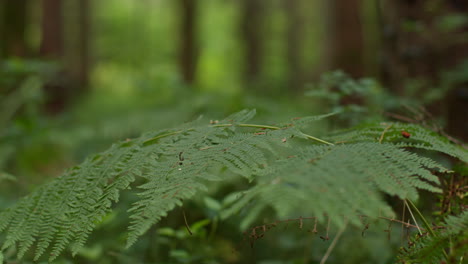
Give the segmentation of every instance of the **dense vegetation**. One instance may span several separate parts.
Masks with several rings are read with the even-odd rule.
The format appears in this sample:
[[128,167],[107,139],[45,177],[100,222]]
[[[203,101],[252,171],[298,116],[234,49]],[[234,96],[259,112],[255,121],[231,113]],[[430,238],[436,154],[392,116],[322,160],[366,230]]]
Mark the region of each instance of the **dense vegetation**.
[[[178,127],[151,132],[113,144],[107,151],[90,156],[80,165],[72,167],[59,177],[45,184],[0,214],[0,228],[5,234],[2,248],[9,259],[13,254],[21,258],[29,252],[36,261],[47,252],[48,260],[54,260],[68,247],[74,256],[86,253],[86,242],[93,231],[118,221],[129,226],[125,235],[113,232],[106,236],[126,237],[120,246],[130,247],[172,210],[183,211],[183,225],[192,236],[210,225],[223,225],[233,219],[238,219],[239,234],[245,229],[244,239],[236,238],[254,249],[259,239],[272,239],[269,234],[271,229],[287,222],[294,222],[299,229],[307,229],[311,232],[297,235],[319,237],[325,241],[338,237],[347,229],[363,229],[362,234],[383,222],[388,222],[390,235],[392,225],[400,225],[407,230],[409,244],[402,249],[399,257],[402,261],[416,259],[429,263],[445,260],[461,261],[466,248],[466,213],[459,209],[457,218],[442,213],[437,223],[431,225],[415,204],[423,189],[446,200],[446,195],[464,196],[453,186],[444,186],[442,182],[459,177],[464,167],[453,170],[446,169],[437,153],[445,154],[466,163],[468,159],[468,151],[436,133],[418,125],[389,122],[366,122],[352,129],[323,134],[321,138],[303,132],[324,118],[337,118],[340,113],[306,117],[298,117],[271,125],[249,123],[256,113],[252,110],[244,110],[219,121],[202,118]],[[213,211],[192,225],[188,220],[183,206],[191,200],[201,202],[205,210]],[[382,197],[383,193],[402,201],[403,207],[411,216],[408,220],[397,218],[390,202]],[[172,235],[161,226],[155,234],[171,239],[178,239]],[[244,248],[236,259],[248,259]],[[202,232],[200,239],[207,239],[206,246],[214,247]],[[253,226],[264,216],[265,225]],[[450,207],[462,206],[460,200]],[[353,239],[367,239],[358,235]],[[191,239],[186,233],[183,239]],[[186,255],[195,262],[194,256]],[[380,239],[387,240],[382,233]],[[238,250],[232,244],[232,251]]]
[[468,162],[466,114],[468,73],[467,5],[460,1],[429,1],[185,0],[70,0],[0,1],[0,263],[250,263],[273,264],[317,263],[464,263],[468,257],[468,218],[466,201]]

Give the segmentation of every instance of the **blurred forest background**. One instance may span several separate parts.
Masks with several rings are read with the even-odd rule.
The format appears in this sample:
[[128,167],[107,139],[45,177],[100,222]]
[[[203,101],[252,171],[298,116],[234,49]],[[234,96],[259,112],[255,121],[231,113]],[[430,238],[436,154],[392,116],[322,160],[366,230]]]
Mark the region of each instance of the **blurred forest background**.
[[[202,114],[214,119],[244,108],[256,108],[262,121],[277,121],[296,116],[320,114],[342,109],[345,118],[316,128],[317,132],[354,125],[362,121],[388,118],[422,124],[443,130],[455,140],[468,141],[468,125],[466,112],[468,104],[468,1],[459,0],[162,0],[0,0],[0,171],[5,179],[14,174],[18,181],[1,183],[0,207],[4,208],[48,179],[58,176],[64,169],[82,161],[85,156],[105,149],[114,141],[137,136],[145,131],[170,127],[196,118]],[[191,205],[189,214],[192,221],[198,221],[199,237],[188,239],[178,211],[161,223],[172,228],[156,229],[129,252],[121,253],[119,241],[105,236],[107,232],[124,233],[125,219],[109,224],[103,223],[87,249],[77,258],[85,262],[108,259],[108,263],[131,261],[159,261],[163,263],[202,263],[200,257],[213,259],[211,263],[235,263],[240,257],[229,250],[239,239],[237,229],[224,228],[217,230],[213,223],[219,203],[215,198],[205,197]],[[278,234],[279,240],[271,239],[269,247],[259,248],[255,254],[266,263],[307,263],[303,262],[267,262],[269,249],[278,249],[284,252],[283,259],[303,258],[303,249],[298,245],[307,239],[289,234]],[[394,241],[377,243],[370,237],[364,242],[374,253],[352,252],[355,263],[386,263],[395,248]],[[343,249],[338,254],[349,257],[350,252]],[[155,243],[163,246],[153,251]]]

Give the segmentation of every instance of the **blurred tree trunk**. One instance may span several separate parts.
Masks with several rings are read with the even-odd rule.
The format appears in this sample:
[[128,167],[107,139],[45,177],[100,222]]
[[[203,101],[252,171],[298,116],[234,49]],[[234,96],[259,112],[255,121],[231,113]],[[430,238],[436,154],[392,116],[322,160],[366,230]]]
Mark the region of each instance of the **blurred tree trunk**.
[[245,50],[244,54],[245,68],[244,76],[245,80],[249,85],[257,83],[259,81],[261,72],[263,56],[262,29],[264,10],[264,5],[263,0],[242,0],[241,28],[241,32]]
[[44,57],[52,59],[60,59],[63,54],[63,32],[62,28],[63,24],[62,11],[62,0],[43,0],[42,5],[42,37],[41,41],[40,54]]
[[340,0],[330,0],[330,9],[332,18],[330,31],[331,35],[330,44],[331,68],[334,69],[341,69],[354,77],[362,77],[364,73],[364,50],[363,31],[361,19],[361,0],[348,0],[344,1]]
[[196,72],[196,68],[198,53],[198,48],[196,36],[197,26],[197,17],[198,0],[179,0],[180,11],[182,19],[180,29],[180,46],[179,53],[180,59],[179,66],[184,82],[188,84],[193,84],[195,80]]
[[301,0],[284,0],[284,4],[287,15],[287,29],[286,33],[287,49],[286,53],[287,53],[288,70],[289,72],[288,76],[289,80],[288,81],[289,89],[294,90],[292,91],[300,92],[302,87],[303,81],[303,72],[302,65],[301,54],[303,54],[303,47],[302,43],[304,43],[303,24],[302,16],[301,11]]
[[79,27],[78,54],[78,68],[75,74],[75,79],[77,79],[79,85],[82,90],[86,89],[89,83],[89,70],[90,66],[89,55],[89,44],[90,24],[90,20],[89,16],[90,10],[89,0],[78,0],[79,4],[79,8],[78,21]]
[[1,12],[0,17],[0,57],[12,56],[25,57],[27,54],[27,48],[25,36],[25,32],[27,20],[27,9],[29,1],[25,0],[0,0],[1,5],[0,12]]
[[[417,92],[422,94],[429,90],[441,85],[441,74],[454,69],[463,62],[468,63],[468,40],[461,37],[468,32],[467,26],[452,31],[439,26],[440,22],[449,15],[460,14],[466,14],[468,4],[464,1],[453,0],[436,2],[416,0],[383,1],[380,6],[382,17],[384,52],[384,63],[382,69],[385,84],[395,93],[401,95],[405,95],[405,85],[409,79],[422,81],[425,85]],[[468,81],[462,81],[457,83],[452,83],[448,93],[443,97],[428,106],[431,113],[438,115],[447,115],[447,129],[449,133],[463,140],[468,140],[468,127],[465,115],[468,98]]]
[[[42,58],[57,61],[59,64],[63,62],[64,45],[63,30],[64,21],[62,14],[62,0],[42,0],[42,37],[40,47],[40,54]],[[68,82],[67,73],[64,69],[64,67],[60,67],[59,72],[50,79],[45,82],[43,86],[43,90],[46,97],[45,110],[48,114],[57,114],[63,111],[69,102],[71,95],[71,89]]]
[[[462,82],[455,83],[450,92],[446,95],[445,102],[448,107],[447,112],[447,132],[452,135],[462,140],[466,143],[468,142],[468,124],[466,116],[466,111],[468,104],[468,78],[464,77],[466,79]],[[446,61],[446,67],[442,66],[444,68],[452,69],[464,63],[468,66],[468,39],[464,37],[462,41],[454,41],[455,43],[445,49],[445,51],[443,55]],[[448,1],[451,5],[452,12],[454,12],[466,15],[468,12],[468,1],[452,0]],[[464,28],[457,30],[459,31],[451,34],[454,35],[454,39],[458,39],[459,36],[467,36],[468,34],[468,28],[465,24]],[[464,71],[464,75],[467,76],[468,72]]]
[[404,24],[414,27],[422,17],[424,12],[423,7],[418,1],[398,0],[394,1],[381,1],[380,5],[382,24],[384,57],[383,59],[382,72],[383,80],[395,94],[403,96],[405,92],[404,82],[411,78],[429,74],[429,65],[425,65],[421,60],[426,56],[430,56],[428,48],[420,36],[420,32],[409,30],[404,28]]
[[88,88],[90,65],[89,43],[91,30],[90,29],[90,15],[92,7],[89,0],[69,0],[64,2],[62,9],[63,14],[68,14],[63,17],[63,24],[64,52],[62,60],[64,66],[64,70],[69,74],[70,79],[70,83],[73,87],[73,91],[76,95],[80,95],[86,92]]
[[[434,24],[444,15],[446,15],[450,8],[450,2],[454,3],[460,1],[452,0],[437,4],[436,9],[431,12],[426,12],[429,3],[421,0],[398,0],[396,1],[383,1],[380,6],[382,18],[382,26],[384,49],[384,62],[382,70],[385,82],[389,85],[396,94],[404,95],[404,83],[409,78],[416,78],[420,77],[428,79],[435,82],[443,66],[448,67],[454,66],[461,59],[466,58],[466,47],[455,45],[449,42],[453,35],[443,33],[434,28]],[[453,48],[457,48],[457,52],[453,52]]]

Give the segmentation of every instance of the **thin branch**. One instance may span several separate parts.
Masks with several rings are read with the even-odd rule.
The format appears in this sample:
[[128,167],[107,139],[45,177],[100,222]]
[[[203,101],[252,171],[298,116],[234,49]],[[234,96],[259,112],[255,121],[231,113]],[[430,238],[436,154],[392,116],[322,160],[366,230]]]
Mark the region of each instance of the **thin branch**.
[[185,226],[187,230],[190,235],[193,235],[192,231],[191,231],[189,226],[187,220],[185,213],[185,212],[186,211],[182,210],[184,220]]
[[212,125],[212,127],[229,127],[236,126],[243,127],[260,128],[264,129],[279,130],[282,128],[278,127],[265,125],[251,124],[215,124],[217,125]]
[[416,123],[417,121],[405,116],[399,115],[394,113],[386,112],[385,115],[392,117],[398,120],[404,121],[408,123]]
[[[430,225],[422,214],[419,210],[414,204],[411,200],[406,200],[414,209],[423,222],[426,227],[427,228],[429,233],[435,237],[437,236],[437,235],[431,227]],[[446,260],[450,259],[449,258],[447,252],[446,253],[445,249],[442,249],[443,254]]]
[[346,220],[345,224],[339,231],[328,248],[324,256],[323,256],[321,261],[320,264],[324,264],[330,255],[332,251],[336,245],[339,239],[345,230],[347,225],[347,221]]
[[379,139],[379,143],[381,144],[383,140],[385,133],[394,125],[392,124],[391,124],[387,126],[382,133]]
[[166,137],[177,134],[184,132],[181,129],[180,131],[176,131],[160,135],[157,136],[149,139],[143,142],[144,147],[145,146],[150,145],[156,142],[158,139]]
[[[406,211],[405,209],[406,209],[405,203],[403,200],[402,216],[402,221],[406,220],[405,219],[405,215]],[[403,245],[404,235],[404,226],[402,223],[401,228],[401,242]]]
[[318,138],[304,133],[301,134],[309,139],[317,141],[328,145],[332,145],[333,146],[334,144]]
[[422,232],[412,212],[412,211],[407,202],[407,200],[404,200],[404,205],[407,207],[410,214],[413,220],[416,225],[420,235],[422,235]]
[[[244,127],[259,128],[264,129],[279,130],[283,128],[279,127],[265,125],[251,124],[250,124],[215,124],[217,125],[212,125],[212,127],[228,127],[235,126]],[[302,135],[309,139],[313,140],[329,145],[334,145],[334,144],[321,139],[307,134],[301,132]]]

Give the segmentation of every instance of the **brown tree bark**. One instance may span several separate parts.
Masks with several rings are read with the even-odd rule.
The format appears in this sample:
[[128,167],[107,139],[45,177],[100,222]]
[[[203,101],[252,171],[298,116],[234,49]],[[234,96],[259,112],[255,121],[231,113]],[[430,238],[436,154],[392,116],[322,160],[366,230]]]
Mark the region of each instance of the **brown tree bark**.
[[330,9],[332,18],[330,31],[331,35],[330,44],[331,68],[334,69],[341,69],[354,77],[362,77],[364,73],[364,50],[363,32],[361,18],[361,0],[330,0]]
[[196,74],[196,68],[198,53],[198,48],[196,35],[197,27],[197,12],[198,0],[179,0],[179,4],[181,16],[182,20],[181,19],[180,31],[179,66],[182,77],[185,83],[189,84],[193,84],[195,80]]
[[263,57],[262,32],[264,9],[264,4],[263,0],[242,0],[241,28],[241,32],[244,45],[245,72],[244,73],[246,84],[255,84],[259,79],[261,72]]
[[[468,123],[466,119],[466,111],[468,104],[468,80],[463,82],[455,83],[453,89],[446,95],[445,102],[448,106],[447,113],[447,132],[452,135],[462,140],[466,143],[468,142]],[[453,46],[447,48],[444,55],[447,61],[447,64],[453,67],[461,64],[462,63],[468,63],[468,39],[464,38],[464,41],[460,41],[460,43],[453,44]],[[468,1],[452,0],[450,2],[452,12],[458,12],[466,15],[468,11]],[[468,27],[467,26],[453,34],[456,36],[468,35]]]
[[78,19],[79,27],[78,54],[78,67],[75,79],[77,79],[79,85],[81,90],[85,90],[89,83],[90,58],[89,55],[89,42],[90,26],[89,15],[90,9],[89,0],[78,0],[79,4],[79,10]]
[[[40,48],[40,55],[46,59],[62,62],[63,60],[64,46],[63,31],[62,0],[42,0],[42,36]],[[68,75],[64,68],[61,68],[55,76],[44,83],[43,88],[44,94],[46,95],[45,110],[48,114],[57,114],[63,111],[68,104],[71,98],[71,94],[72,90],[69,84],[69,80]]]
[[303,73],[301,55],[303,51],[303,21],[301,11],[301,0],[284,0],[284,6],[286,11],[287,17],[286,42],[287,42],[286,53],[287,60],[288,66],[288,81],[289,89],[296,92],[300,92],[302,87],[303,79]]
[[27,9],[29,1],[27,0],[0,0],[1,7],[0,12],[0,57],[12,56],[25,57],[28,52],[25,36],[25,32],[27,20]]
[[40,54],[45,57],[55,59],[61,58],[63,51],[63,30],[62,7],[62,0],[42,0],[42,36],[40,50]]

